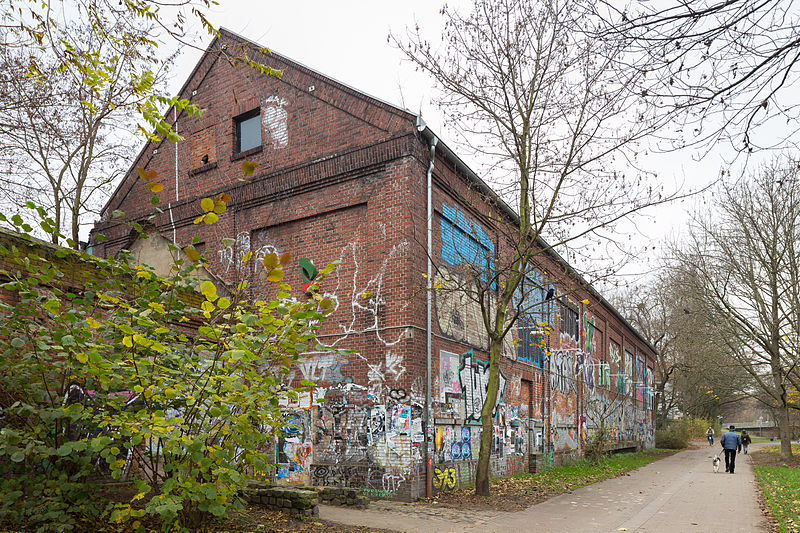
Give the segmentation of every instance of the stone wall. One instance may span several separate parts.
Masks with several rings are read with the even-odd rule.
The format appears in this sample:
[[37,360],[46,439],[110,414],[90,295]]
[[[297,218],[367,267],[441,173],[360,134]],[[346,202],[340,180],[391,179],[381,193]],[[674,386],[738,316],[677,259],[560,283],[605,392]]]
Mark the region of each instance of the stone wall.
[[249,484],[247,488],[243,489],[241,495],[248,503],[299,516],[319,516],[318,505],[319,498],[316,490],[306,487],[290,487],[274,485],[255,481]]

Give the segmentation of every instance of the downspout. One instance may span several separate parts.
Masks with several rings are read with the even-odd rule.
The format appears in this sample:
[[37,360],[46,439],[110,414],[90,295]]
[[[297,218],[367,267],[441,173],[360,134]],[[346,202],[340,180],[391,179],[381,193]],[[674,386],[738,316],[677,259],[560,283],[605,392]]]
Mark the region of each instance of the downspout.
[[[433,428],[431,424],[431,387],[432,335],[432,294],[433,286],[432,282],[433,268],[432,262],[433,252],[433,237],[432,226],[433,218],[432,195],[432,177],[434,166],[436,146],[438,142],[438,138],[427,129],[430,154],[430,160],[426,177],[427,258],[427,266],[426,273],[427,277],[426,304],[426,383],[425,394],[424,425],[425,439],[424,458],[426,466],[426,497],[432,497],[432,483],[433,467],[432,462]],[[419,115],[417,121],[418,131],[423,132],[428,128],[425,123]]]
[[[175,195],[176,204],[179,198],[178,185],[178,142],[173,143],[175,156],[174,161]],[[171,206],[171,202],[168,205],[169,216],[172,229],[173,244],[176,248],[175,255],[176,253],[176,259],[180,259],[180,253],[177,247],[176,227],[174,222],[172,209]],[[177,113],[173,107],[174,129],[176,135],[178,130]]]

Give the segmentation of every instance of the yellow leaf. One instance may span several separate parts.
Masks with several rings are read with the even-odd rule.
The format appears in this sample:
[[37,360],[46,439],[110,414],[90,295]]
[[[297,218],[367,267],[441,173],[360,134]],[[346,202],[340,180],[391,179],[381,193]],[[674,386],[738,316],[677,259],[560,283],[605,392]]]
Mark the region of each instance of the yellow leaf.
[[217,298],[217,291],[215,285],[210,281],[206,280],[201,283],[200,290],[203,295],[210,301],[214,302]]
[[258,165],[258,163],[252,162],[247,160],[243,160],[241,168],[243,173],[247,176],[251,176],[254,173],[255,169]]
[[214,208],[214,201],[210,198],[203,198],[201,201],[201,208],[206,212],[212,211]]
[[145,181],[151,181],[157,179],[158,173],[154,170],[145,171],[142,167],[137,167],[137,170],[141,179]]
[[212,312],[215,308],[214,304],[206,300],[202,302],[201,306],[202,310],[208,313]]
[[122,341],[123,345],[129,348],[133,346],[132,340],[130,336],[124,336]]
[[163,188],[164,188],[162,184],[157,182],[151,182],[147,184],[147,188],[153,193],[157,193],[163,190]]
[[269,273],[267,277],[268,281],[275,282],[280,281],[284,276],[282,269],[274,269],[269,272]]
[[194,219],[193,224],[198,224],[202,222],[204,218],[205,217],[201,216]]
[[278,262],[278,256],[274,253],[270,253],[265,256],[263,260],[263,264],[266,269],[272,270],[277,266]]
[[99,329],[101,325],[102,324],[92,317],[88,317],[86,320],[90,327],[94,329]]
[[221,214],[225,212],[227,207],[226,208],[226,203],[221,201],[216,201],[214,207],[213,212],[219,214]]
[[218,215],[214,212],[210,212],[205,214],[204,217],[204,222],[208,225],[210,225],[216,223],[219,219]]
[[145,496],[145,492],[141,492],[137,494],[130,500],[132,501],[136,501],[141,499]]
[[88,362],[88,355],[82,352],[76,354],[76,358],[80,363],[84,364]]
[[194,248],[195,247],[191,245],[184,248],[184,252],[189,260],[191,261],[195,261],[199,260],[201,256],[199,252]]
[[252,251],[249,251],[243,255],[242,259],[242,263],[246,263],[247,262],[251,259],[253,254]]
[[585,299],[580,302],[586,305],[588,305],[590,303],[588,299]]
[[226,309],[230,307],[231,303],[229,299],[222,297],[224,298],[220,298],[217,304],[220,309]]

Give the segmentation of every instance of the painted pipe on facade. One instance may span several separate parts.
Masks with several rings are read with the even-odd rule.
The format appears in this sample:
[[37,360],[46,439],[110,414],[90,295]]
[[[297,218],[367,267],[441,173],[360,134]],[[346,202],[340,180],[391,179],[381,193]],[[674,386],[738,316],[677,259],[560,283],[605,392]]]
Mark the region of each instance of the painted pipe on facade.
[[432,459],[430,452],[432,432],[430,422],[431,400],[432,323],[432,281],[433,277],[432,266],[433,249],[432,230],[433,213],[432,202],[432,176],[434,167],[436,147],[438,143],[438,138],[430,132],[421,116],[417,116],[417,130],[424,133],[427,129],[430,136],[428,140],[430,152],[430,160],[426,177],[426,203],[427,231],[427,265],[426,318],[426,378],[424,420],[424,432],[425,436],[424,459],[426,466],[426,497],[432,497]]

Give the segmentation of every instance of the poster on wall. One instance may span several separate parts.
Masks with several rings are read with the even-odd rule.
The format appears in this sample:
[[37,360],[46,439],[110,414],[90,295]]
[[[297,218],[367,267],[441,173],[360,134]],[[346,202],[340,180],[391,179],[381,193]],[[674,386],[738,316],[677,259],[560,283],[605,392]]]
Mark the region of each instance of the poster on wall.
[[445,402],[447,393],[457,394],[461,394],[461,388],[459,378],[459,370],[460,356],[457,354],[441,350],[440,353],[440,401]]

